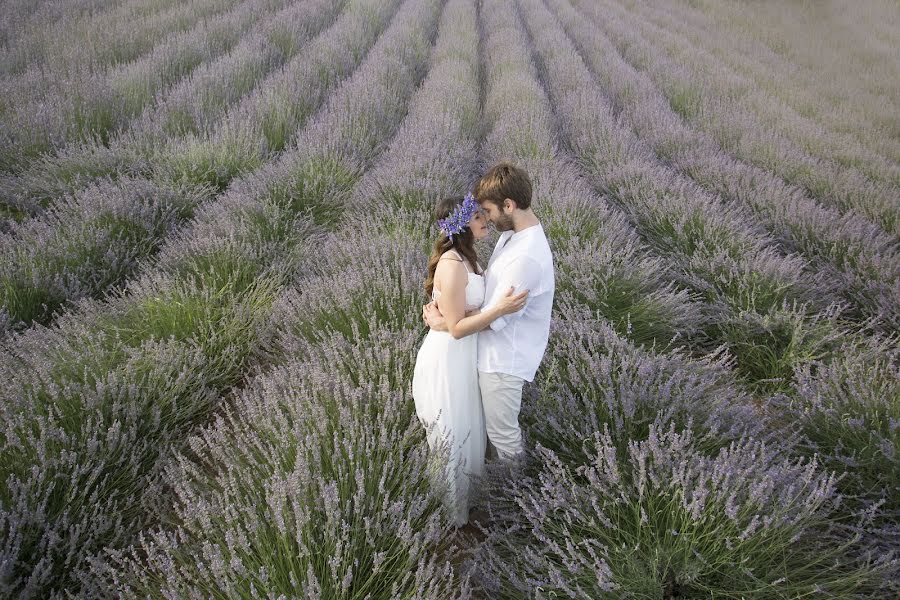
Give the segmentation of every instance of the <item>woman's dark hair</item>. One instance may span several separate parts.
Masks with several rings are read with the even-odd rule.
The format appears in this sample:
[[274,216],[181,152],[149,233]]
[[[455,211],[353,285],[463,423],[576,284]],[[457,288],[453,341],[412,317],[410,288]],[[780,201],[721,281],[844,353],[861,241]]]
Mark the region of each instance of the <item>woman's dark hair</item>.
[[[460,233],[454,234],[452,242],[446,234],[442,232],[434,244],[428,263],[427,277],[424,285],[426,294],[430,297],[433,290],[434,277],[439,260],[446,251],[453,249],[459,252],[462,257],[470,263],[473,271],[477,272],[477,256],[474,246],[475,239],[470,227],[465,227]],[[447,197],[438,201],[435,208],[435,221],[447,218],[453,210],[463,202],[464,197]]]

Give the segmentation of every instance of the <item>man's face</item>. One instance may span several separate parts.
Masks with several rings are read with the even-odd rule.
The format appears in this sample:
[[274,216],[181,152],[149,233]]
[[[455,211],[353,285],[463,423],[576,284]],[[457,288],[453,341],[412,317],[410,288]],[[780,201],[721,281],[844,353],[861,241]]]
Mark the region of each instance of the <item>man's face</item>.
[[489,222],[493,224],[498,231],[506,231],[514,229],[512,214],[515,205],[510,199],[505,199],[503,210],[494,203],[489,201],[480,202],[480,205],[486,216]]

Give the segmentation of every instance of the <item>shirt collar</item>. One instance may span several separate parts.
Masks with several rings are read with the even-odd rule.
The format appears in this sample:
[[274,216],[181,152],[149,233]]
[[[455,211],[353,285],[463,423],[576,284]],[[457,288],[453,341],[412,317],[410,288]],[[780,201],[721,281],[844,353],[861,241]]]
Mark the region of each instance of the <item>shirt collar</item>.
[[538,228],[542,228],[542,224],[540,222],[535,225],[530,226],[517,232],[513,231],[512,235],[509,236],[504,244],[504,246],[510,242],[513,238],[520,239],[528,236],[532,234],[537,233]]

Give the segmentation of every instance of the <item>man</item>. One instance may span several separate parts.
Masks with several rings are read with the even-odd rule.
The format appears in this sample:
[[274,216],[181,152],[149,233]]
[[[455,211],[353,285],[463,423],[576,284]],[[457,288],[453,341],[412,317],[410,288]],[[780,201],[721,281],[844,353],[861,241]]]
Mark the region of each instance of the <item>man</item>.
[[[518,459],[523,451],[522,437],[518,420],[524,382],[532,381],[547,345],[555,283],[553,259],[542,225],[531,209],[532,185],[526,171],[509,163],[500,163],[489,170],[476,185],[474,195],[488,219],[502,233],[485,270],[485,302],[481,310],[495,305],[511,286],[517,292],[529,290],[526,306],[521,311],[498,318],[478,333],[478,360],[479,382],[489,442],[497,458],[506,461]],[[433,329],[446,332],[446,323],[433,302],[423,308],[423,319]]]

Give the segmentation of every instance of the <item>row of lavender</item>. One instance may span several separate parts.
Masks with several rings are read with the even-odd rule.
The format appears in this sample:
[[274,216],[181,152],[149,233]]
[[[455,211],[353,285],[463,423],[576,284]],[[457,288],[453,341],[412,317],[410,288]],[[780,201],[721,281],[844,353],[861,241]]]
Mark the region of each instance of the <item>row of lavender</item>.
[[784,255],[776,241],[767,234],[743,205],[726,203],[665,163],[641,138],[615,118],[612,107],[555,18],[547,12],[540,24],[530,27],[545,87],[550,95],[562,139],[573,152],[588,181],[626,214],[643,240],[670,263],[673,278],[700,299],[702,333],[708,346],[724,345],[736,361],[735,367],[748,383],[764,392],[788,388],[793,367],[814,355],[828,355],[838,350],[838,337],[855,335],[841,325],[824,281],[800,257]]
[[[281,150],[296,130],[296,123],[320,102],[335,80],[345,76],[347,65],[336,63],[326,50],[338,44],[351,44],[351,56],[365,51],[372,44],[371,33],[350,15],[309,40],[330,22],[344,2],[319,1],[295,3],[257,23],[234,49],[217,59],[200,65],[176,85],[158,94],[138,118],[132,120],[106,144],[95,142],[71,145],[34,161],[16,175],[0,179],[0,194],[17,211],[32,215],[101,176],[115,177],[122,173],[141,174],[148,177],[199,183],[210,182],[223,190],[232,176],[259,166],[268,157],[267,152]],[[297,107],[290,110],[279,101],[291,97]],[[313,73],[319,85],[310,86]],[[312,94],[308,100],[301,93]]]
[[[344,195],[381,148],[405,110],[405,104],[424,68],[437,14],[435,3],[407,3],[354,77],[345,83],[276,163],[235,182],[217,202],[203,207],[188,230],[167,240],[154,267],[107,301],[84,301],[48,329],[37,327],[9,341],[0,367],[10,383],[4,391],[2,554],[4,593],[42,597],[93,584],[90,568],[107,549],[120,548],[167,510],[167,487],[160,477],[163,463],[196,423],[204,421],[224,396],[264,359],[271,306],[301,256],[315,253],[316,230],[312,210]],[[349,10],[363,18],[364,28],[379,30],[395,11],[397,4],[355,2]],[[331,54],[339,65],[353,60],[353,48],[335,47]]]
[[[840,298],[852,301],[889,333],[895,329],[898,306],[897,270],[900,266],[894,244],[876,229],[848,216],[841,217],[797,194],[767,172],[739,163],[718,150],[714,144],[685,126],[646,77],[623,62],[595,27],[584,27],[584,17],[561,2],[551,2],[619,113],[619,121],[631,127],[658,154],[702,186],[741,207],[749,205],[782,245],[812,259],[805,271],[827,275],[808,291],[826,298],[830,288]],[[806,318],[790,317],[786,344],[778,345],[778,325],[765,316],[763,330],[773,337],[752,347],[752,360],[773,366],[770,372],[781,378],[775,387],[788,396],[767,403],[780,408],[772,414],[788,423],[795,422],[806,438],[801,450],[811,455],[817,451],[827,465],[840,473],[849,467],[853,470],[842,480],[841,491],[852,497],[863,495],[861,505],[873,505],[885,499],[880,524],[896,521],[897,451],[898,445],[896,390],[896,336],[867,339],[868,331],[813,312]],[[556,77],[552,86],[565,89],[565,79]],[[605,186],[617,176],[600,173]],[[750,314],[742,311],[738,317],[745,321]],[[566,72],[559,64],[553,74]],[[865,389],[866,378],[870,376],[871,388]],[[545,20],[541,31],[552,29]],[[824,380],[815,384],[818,372]],[[738,351],[738,371],[742,370]],[[889,540],[896,532],[885,534]]]
[[[3,4],[9,16],[3,23],[6,38],[11,42],[2,49],[1,72],[5,75],[16,75],[26,72],[29,68],[44,65],[50,72],[61,73],[82,70],[94,65],[102,68],[120,62],[128,62],[149,49],[154,43],[178,27],[190,26],[191,12],[177,9],[179,3],[173,0],[131,0],[117,4],[106,0],[77,0],[63,4],[51,2],[36,3],[13,0]],[[125,28],[128,22],[141,25],[140,31]],[[97,30],[106,32],[108,36],[98,37],[90,33]],[[126,43],[130,34],[134,44]]]
[[[324,239],[316,252],[303,257],[302,268],[278,302],[274,317],[278,368],[255,379],[221,420],[192,439],[193,457],[183,456],[169,471],[170,482],[178,489],[178,527],[153,530],[131,553],[120,555],[106,574],[124,593],[157,597],[177,595],[281,596],[295,598],[468,597],[467,585],[456,580],[449,563],[448,522],[428,485],[425,439],[408,399],[409,378],[422,328],[411,316],[420,307],[422,255],[432,238],[429,207],[435,195],[465,190],[473,181],[479,132],[478,39],[474,2],[451,0],[444,9],[427,77],[409,104],[409,112],[384,154],[346,196],[339,196],[338,228]],[[360,115],[351,110],[328,119],[335,125],[358,127]],[[389,96],[378,93],[375,102],[387,104]],[[343,100],[352,107],[357,103],[350,94]]]
[[[126,169],[132,171],[137,169],[135,153],[144,154],[158,148],[160,135],[170,138],[204,130],[217,120],[221,111],[255,85],[255,80],[278,66],[294,54],[305,30],[315,30],[340,3],[309,2],[287,7],[276,15],[269,14],[284,3],[260,2],[243,5],[193,30],[162,41],[150,54],[118,68],[117,72],[95,75],[105,78],[100,88],[91,93],[105,94],[109,86],[119,89],[109,93],[119,98],[103,102],[84,102],[87,110],[96,110],[125,100],[123,88],[144,87],[127,98],[133,109],[115,110],[116,129],[127,128],[127,139],[115,139],[107,146],[102,140],[115,132],[95,123],[90,127],[92,141],[68,149],[60,156],[43,157],[29,165],[24,182],[6,176],[2,192],[10,209],[33,213],[65,191],[76,191],[83,178],[94,178]],[[230,49],[238,37],[244,41],[222,58],[195,72],[195,66]],[[63,121],[76,118],[72,111],[60,106],[55,112]],[[129,116],[150,103],[137,123],[129,120]],[[21,85],[33,94],[40,92],[32,82],[26,81]],[[64,102],[71,102],[72,91],[69,85]],[[173,88],[172,84],[189,73],[182,84]],[[199,55],[196,48],[208,48],[207,56]],[[20,125],[14,128],[19,134],[29,129]],[[261,23],[252,24],[262,15],[269,15]],[[39,111],[28,109],[26,113],[36,116]],[[52,99],[44,97],[44,103],[53,103]],[[126,137],[121,131],[117,138]]]
[[39,30],[48,31],[61,20],[70,21],[82,18],[113,4],[112,0],[76,0],[65,3],[52,3],[48,2],[36,3],[30,0],[9,0],[3,3],[4,19],[0,26],[0,44],[7,47],[17,40],[34,34]]
[[[193,4],[177,8],[181,14],[161,29],[166,35],[154,43],[149,52],[129,62],[119,63],[113,60],[108,68],[94,64],[94,56],[86,56],[83,64],[72,72],[54,73],[39,61],[22,74],[3,78],[4,109],[0,115],[0,137],[3,141],[0,170],[16,172],[41,153],[59,148],[70,142],[97,138],[104,141],[152,100],[156,92],[163,90],[203,61],[230,49],[268,7],[283,5],[284,1],[250,3],[239,3],[234,0],[207,0],[192,10]],[[75,31],[73,44],[90,35],[91,31]],[[62,36],[60,47],[65,47],[66,36]],[[127,43],[128,37],[123,35],[122,43]]]

